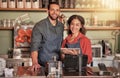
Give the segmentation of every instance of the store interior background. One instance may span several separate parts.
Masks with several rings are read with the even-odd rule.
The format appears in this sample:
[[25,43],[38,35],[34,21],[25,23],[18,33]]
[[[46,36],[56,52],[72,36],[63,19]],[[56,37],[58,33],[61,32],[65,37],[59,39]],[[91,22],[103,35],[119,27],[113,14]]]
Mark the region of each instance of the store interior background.
[[[118,52],[115,50],[120,48],[120,35],[117,36],[117,40],[115,37],[112,33],[117,31],[115,30],[87,30],[86,36],[90,39],[91,39],[92,44],[98,44],[98,42],[102,40],[106,40],[110,43],[112,50],[113,55],[116,52]],[[16,19],[17,17],[26,13],[28,13],[30,17],[30,19],[25,22],[33,21],[35,23],[47,17],[47,13],[45,10],[44,12],[38,11],[33,11],[35,12],[31,11],[0,11],[0,19]],[[118,18],[118,14],[115,10],[115,12],[111,12],[107,11],[109,12],[61,12],[61,14],[64,14],[68,19],[69,17],[70,16],[74,14],[77,14],[83,16],[86,20],[86,18],[90,18],[94,15],[96,15],[98,20],[107,20],[111,19],[114,20],[118,20],[120,22]],[[0,30],[0,54],[6,54],[8,51],[8,49],[13,47],[13,41],[12,43],[13,35],[12,36],[13,31],[11,30]],[[64,38],[65,38],[67,34],[66,35],[66,31],[65,29]]]

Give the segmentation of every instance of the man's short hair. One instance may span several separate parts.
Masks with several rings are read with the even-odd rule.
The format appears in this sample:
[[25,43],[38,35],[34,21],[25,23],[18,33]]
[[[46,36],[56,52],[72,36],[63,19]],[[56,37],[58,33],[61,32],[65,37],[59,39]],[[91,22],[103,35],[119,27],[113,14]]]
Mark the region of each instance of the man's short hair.
[[48,9],[49,10],[50,9],[50,5],[55,4],[59,6],[58,2],[49,2]]

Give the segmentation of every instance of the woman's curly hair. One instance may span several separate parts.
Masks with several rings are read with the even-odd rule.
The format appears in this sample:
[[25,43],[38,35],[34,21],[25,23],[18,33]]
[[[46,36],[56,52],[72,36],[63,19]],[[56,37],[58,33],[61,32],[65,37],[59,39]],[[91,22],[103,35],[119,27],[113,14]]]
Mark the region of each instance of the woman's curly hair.
[[[86,30],[84,26],[85,22],[84,18],[82,16],[78,15],[72,15],[68,20],[67,22],[70,27],[70,25],[73,19],[77,19],[81,22],[82,26],[82,29],[81,27],[79,31],[83,34],[85,35],[86,34]],[[68,30],[68,34],[71,34],[72,33],[70,29]]]

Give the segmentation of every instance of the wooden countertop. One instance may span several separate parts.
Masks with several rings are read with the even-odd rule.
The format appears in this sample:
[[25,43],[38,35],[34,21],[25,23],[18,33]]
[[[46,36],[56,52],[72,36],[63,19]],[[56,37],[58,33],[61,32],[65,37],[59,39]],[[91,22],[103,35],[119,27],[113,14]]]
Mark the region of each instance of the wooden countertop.
[[[18,67],[18,71],[17,74],[19,78],[46,78],[45,74],[42,68],[41,68],[42,69],[37,71],[37,72],[33,72],[29,70],[29,67],[22,67],[22,66]],[[98,68],[95,68],[95,67],[89,67],[87,68],[87,76],[73,76],[72,74],[70,77],[69,75],[64,75],[64,78],[113,78],[112,76],[108,76],[107,74],[106,76],[100,76],[95,74],[94,72],[98,72]],[[110,67],[108,67],[108,71],[112,72],[112,71],[115,71],[116,70]],[[95,71],[93,72],[93,71]]]
[[31,71],[30,68],[31,67],[25,66],[19,66],[18,68],[17,75],[20,76],[45,76],[44,72],[42,68],[35,72]]
[[[114,78],[111,76],[63,76],[63,78]],[[18,77],[21,78],[46,78],[46,76],[21,76],[23,77]]]

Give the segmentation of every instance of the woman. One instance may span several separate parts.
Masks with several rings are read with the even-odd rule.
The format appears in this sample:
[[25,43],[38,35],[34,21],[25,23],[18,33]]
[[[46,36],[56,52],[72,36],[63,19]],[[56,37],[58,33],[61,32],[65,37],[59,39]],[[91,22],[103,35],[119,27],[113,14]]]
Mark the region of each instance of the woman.
[[[80,48],[82,53],[83,54],[88,56],[88,62],[86,63],[90,64],[92,61],[92,55],[91,42],[90,41],[85,35],[86,32],[84,27],[85,21],[83,17],[78,15],[72,15],[68,20],[69,30],[68,31],[68,35],[64,40],[62,44],[62,48]],[[70,54],[74,55],[79,54],[77,52],[73,51],[67,51],[67,49],[65,49],[61,52],[63,52],[62,57],[63,59],[65,56],[65,54]]]

